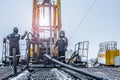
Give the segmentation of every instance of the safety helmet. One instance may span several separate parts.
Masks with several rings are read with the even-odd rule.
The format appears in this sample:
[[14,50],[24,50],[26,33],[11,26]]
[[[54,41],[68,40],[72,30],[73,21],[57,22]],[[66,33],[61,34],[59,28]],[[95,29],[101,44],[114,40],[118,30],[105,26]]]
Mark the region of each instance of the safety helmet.
[[16,27],[14,27],[13,30],[14,33],[18,33],[18,28]]
[[60,34],[65,34],[64,30],[61,30]]
[[60,33],[61,38],[62,37],[65,36],[65,32],[62,30]]

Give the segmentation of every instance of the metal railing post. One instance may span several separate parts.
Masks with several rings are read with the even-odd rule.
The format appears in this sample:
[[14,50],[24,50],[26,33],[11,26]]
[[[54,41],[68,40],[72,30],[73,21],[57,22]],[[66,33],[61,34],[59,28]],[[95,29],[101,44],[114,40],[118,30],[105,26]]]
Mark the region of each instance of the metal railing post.
[[16,52],[16,48],[14,48],[12,49],[13,55],[13,63],[14,75],[18,74],[17,73],[17,61]]

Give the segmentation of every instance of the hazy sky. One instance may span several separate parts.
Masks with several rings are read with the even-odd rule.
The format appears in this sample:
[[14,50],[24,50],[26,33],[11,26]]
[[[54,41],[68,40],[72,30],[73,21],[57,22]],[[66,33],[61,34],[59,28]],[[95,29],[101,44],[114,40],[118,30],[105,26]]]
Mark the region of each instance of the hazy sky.
[[[74,44],[80,41],[90,41],[89,52],[89,57],[96,57],[98,52],[99,46],[98,44],[105,41],[117,41],[118,43],[118,48],[120,48],[120,36],[119,38],[120,31],[119,33],[120,27],[120,0],[96,0],[96,2],[94,6],[92,8],[89,13],[86,17],[82,23],[78,28],[78,26],[81,21],[88,10],[95,0],[61,0],[62,2],[62,25],[62,30],[63,28],[66,32],[66,36],[68,37],[69,41],[69,49],[73,49],[74,51]],[[23,34],[25,30],[31,30],[32,10],[32,0],[0,0],[0,47],[0,51],[2,54],[2,39],[7,35],[12,32],[12,28],[16,25],[19,29],[19,31],[22,35]],[[73,34],[72,38],[71,36],[74,31],[74,36]],[[77,29],[74,28],[76,28],[77,26]],[[77,30],[75,31],[73,30]]]

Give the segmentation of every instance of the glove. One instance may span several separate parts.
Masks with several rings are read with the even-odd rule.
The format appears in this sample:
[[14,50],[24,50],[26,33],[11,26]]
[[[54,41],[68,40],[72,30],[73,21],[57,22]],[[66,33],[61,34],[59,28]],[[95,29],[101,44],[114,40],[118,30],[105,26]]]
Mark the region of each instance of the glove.
[[26,36],[28,32],[26,30],[24,34],[21,38],[22,39],[24,39]]
[[6,43],[7,41],[5,37],[3,40],[3,43]]
[[28,32],[26,30],[24,34],[27,34]]

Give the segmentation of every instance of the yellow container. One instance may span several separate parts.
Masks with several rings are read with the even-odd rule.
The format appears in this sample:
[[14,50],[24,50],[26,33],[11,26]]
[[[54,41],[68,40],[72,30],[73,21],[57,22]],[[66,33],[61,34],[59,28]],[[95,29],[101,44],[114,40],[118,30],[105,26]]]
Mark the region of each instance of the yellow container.
[[98,53],[98,63],[106,65],[115,65],[115,58],[116,56],[120,56],[119,51],[120,50],[104,50],[106,51],[102,51]]
[[106,60],[106,65],[114,65],[115,63],[115,57],[118,56],[119,56],[119,50],[106,50],[105,56]]

